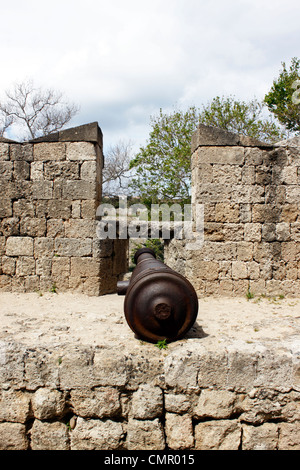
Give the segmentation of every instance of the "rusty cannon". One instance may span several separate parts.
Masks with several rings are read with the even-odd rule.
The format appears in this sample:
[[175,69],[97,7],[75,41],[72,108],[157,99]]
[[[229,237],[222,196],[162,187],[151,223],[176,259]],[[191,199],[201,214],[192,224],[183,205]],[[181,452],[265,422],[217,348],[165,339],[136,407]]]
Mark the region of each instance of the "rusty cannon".
[[119,281],[117,285],[117,295],[125,295],[124,304],[124,312],[127,323],[138,338],[154,343],[164,340],[171,342],[182,338],[195,323],[198,312],[198,299],[195,290],[189,281],[156,258],[153,250],[146,248],[140,248],[135,254],[134,258],[136,266],[129,281]]

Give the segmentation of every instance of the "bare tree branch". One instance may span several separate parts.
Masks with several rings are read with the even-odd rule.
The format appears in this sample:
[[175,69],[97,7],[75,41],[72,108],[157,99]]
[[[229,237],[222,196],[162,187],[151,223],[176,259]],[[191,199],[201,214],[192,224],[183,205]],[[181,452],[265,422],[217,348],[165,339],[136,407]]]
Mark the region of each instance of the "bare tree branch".
[[106,196],[111,195],[115,195],[121,192],[128,192],[128,180],[130,177],[129,170],[129,166],[131,158],[133,144],[131,141],[127,141],[120,140],[118,143],[110,147],[105,155],[105,163],[102,176],[103,186],[102,194]]
[[[34,138],[56,132],[63,128],[79,110],[77,106],[63,101],[63,97],[62,93],[51,89],[43,90],[34,86],[32,80],[16,84],[12,91],[6,91],[6,100],[0,103],[0,111],[10,125],[21,125],[25,130],[24,139]],[[2,127],[2,134],[7,128]]]

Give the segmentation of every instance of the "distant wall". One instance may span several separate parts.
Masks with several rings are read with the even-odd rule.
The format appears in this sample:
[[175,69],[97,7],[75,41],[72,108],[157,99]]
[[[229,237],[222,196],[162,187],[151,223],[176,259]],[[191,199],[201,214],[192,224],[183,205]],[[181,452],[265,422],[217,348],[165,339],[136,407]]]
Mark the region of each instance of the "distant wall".
[[17,292],[43,291],[54,289],[61,291],[74,290],[92,295],[104,294],[115,291],[118,275],[127,270],[126,241],[120,240],[100,241],[96,235],[96,209],[101,200],[101,185],[103,161],[102,144],[102,133],[96,122],[21,144],[2,139],[0,143],[0,289]]
[[296,138],[272,146],[219,129],[201,125],[192,138],[192,203],[204,204],[204,243],[201,249],[194,251],[185,250],[185,241],[173,240],[166,246],[165,257],[167,264],[179,271],[190,279],[199,295],[245,295],[249,288],[252,293],[272,295],[300,295],[300,220],[299,216],[300,194],[300,139]]

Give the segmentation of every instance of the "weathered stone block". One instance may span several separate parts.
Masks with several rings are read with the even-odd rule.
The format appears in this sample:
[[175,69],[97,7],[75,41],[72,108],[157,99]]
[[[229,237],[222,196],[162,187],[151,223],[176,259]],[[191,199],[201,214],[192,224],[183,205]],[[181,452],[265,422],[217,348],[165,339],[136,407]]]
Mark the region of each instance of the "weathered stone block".
[[66,409],[65,394],[57,390],[53,390],[46,388],[39,388],[34,394],[31,401],[32,405],[32,410],[35,418],[42,420],[46,420],[51,419],[58,418],[62,417]]
[[65,236],[71,238],[83,238],[81,239],[90,238],[94,238],[96,235],[96,223],[94,220],[86,219],[76,219],[74,220],[72,219],[65,222]]
[[68,142],[66,145],[66,150],[67,160],[75,161],[96,160],[97,156],[95,146],[93,143],[87,142]]
[[90,199],[97,199],[97,187],[96,182],[92,183],[89,181],[77,181],[66,181],[66,183],[62,189],[63,199],[81,199],[85,200]]
[[0,161],[5,161],[9,160],[9,144],[0,142]]
[[53,180],[57,180],[61,179],[66,180],[75,180],[79,178],[79,166],[77,162],[72,162],[67,161],[63,162],[46,162],[44,165],[44,175],[45,179]]
[[21,219],[20,228],[20,235],[24,235],[32,237],[42,237],[46,235],[46,219],[44,218],[35,218],[25,217],[22,221]]
[[11,144],[10,147],[10,159],[13,161],[23,161],[32,162],[33,160],[33,145],[31,144],[26,143],[22,144]]
[[33,239],[29,237],[9,237],[6,242],[6,255],[9,256],[32,256],[33,254]]
[[148,420],[139,420],[131,419],[128,421],[127,432],[127,439],[126,441],[128,450],[163,450],[165,447],[165,442],[163,428],[161,424],[157,418],[152,421]]
[[235,420],[214,420],[197,424],[195,427],[195,449],[200,450],[238,450],[241,438],[241,425]]
[[46,237],[38,237],[34,239],[34,256],[36,259],[39,258],[52,258],[54,251],[54,240],[50,238]]
[[13,173],[15,181],[16,180],[20,179],[21,180],[29,180],[30,178],[30,165],[28,162],[24,161],[15,161],[14,164],[14,168]]
[[262,233],[262,225],[259,223],[246,223],[244,229],[244,240],[250,242],[259,242],[261,241]]
[[11,199],[0,198],[0,218],[10,217],[13,215],[12,208],[12,203]]
[[92,419],[87,420],[80,417],[78,417],[75,429],[71,432],[71,450],[108,450],[121,449],[123,446],[124,432],[121,423],[108,420],[104,421]]
[[0,423],[0,450],[28,450],[28,441],[26,437],[26,429],[24,424],[5,422],[7,423]]
[[11,389],[7,390],[2,390],[0,393],[0,422],[9,421],[7,422],[24,423],[31,417],[30,402],[30,396],[28,393],[17,390],[15,391]]
[[163,409],[163,397],[162,390],[158,387],[153,386],[149,384],[142,384],[137,391],[133,393],[131,407],[131,414],[133,418],[140,419],[153,419],[158,417],[162,415]]
[[197,419],[209,418],[220,419],[230,418],[237,411],[238,407],[238,401],[237,396],[235,393],[227,391],[207,390],[202,390],[193,414]]
[[270,423],[266,423],[262,425],[257,427],[245,425],[243,425],[242,450],[276,450],[278,445],[278,424]]
[[300,450],[299,422],[294,422],[296,423],[281,423],[279,427],[280,430],[279,435],[279,439],[278,450]]
[[71,401],[75,415],[85,418],[110,418],[118,416],[121,412],[120,401],[120,394],[118,390],[112,387],[100,387],[93,390],[84,388],[82,389],[76,389],[71,391]]
[[92,258],[86,258],[72,257],[71,260],[71,276],[75,278],[78,277],[95,277],[100,275],[100,271],[101,265],[99,261]]
[[248,276],[247,271],[247,265],[245,262],[241,261],[233,261],[232,264],[232,278],[235,279],[247,279]]
[[63,238],[56,238],[55,241],[55,253],[61,256],[71,256],[75,257],[88,256],[92,255],[92,239],[79,240],[81,239]]
[[166,413],[165,429],[166,435],[166,441],[169,448],[175,450],[180,450],[189,449],[193,447],[194,441],[192,419],[190,415],[179,415],[171,413]]
[[44,163],[42,162],[32,162],[31,165],[30,170],[30,174],[31,180],[43,180],[44,176]]
[[0,178],[3,180],[8,180],[8,181],[12,179],[13,163],[9,161],[0,161]]
[[32,257],[26,256],[22,256],[17,259],[16,268],[16,275],[19,276],[30,276],[35,274],[35,259]]
[[31,450],[68,450],[70,449],[68,428],[67,428],[66,424],[59,422],[42,422],[37,419],[34,422],[30,432],[31,436]]
[[43,142],[41,143],[35,143],[34,146],[33,153],[34,161],[40,161],[44,162],[51,161],[62,161],[66,159],[66,143],[55,142],[53,143]]
[[238,223],[239,221],[239,205],[234,205],[223,203],[217,203],[215,207],[215,221],[217,222]]

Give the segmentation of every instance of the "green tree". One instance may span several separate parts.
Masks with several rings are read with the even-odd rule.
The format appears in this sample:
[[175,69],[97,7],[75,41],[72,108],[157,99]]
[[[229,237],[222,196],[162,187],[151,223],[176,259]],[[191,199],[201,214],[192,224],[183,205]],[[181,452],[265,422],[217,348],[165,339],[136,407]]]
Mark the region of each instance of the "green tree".
[[131,183],[131,188],[138,193],[145,205],[164,200],[171,200],[177,198],[184,202],[189,200],[190,176],[191,138],[199,123],[199,115],[195,107],[191,107],[185,112],[177,110],[169,114],[163,113],[161,109],[159,115],[151,118],[152,129],[150,133],[150,137],[146,146],[140,148],[140,151],[130,163],[130,168],[136,171]]
[[263,118],[263,105],[254,99],[248,103],[236,100],[232,97],[224,98],[216,97],[200,110],[195,107],[191,107],[186,111],[176,110],[172,113],[166,114],[161,109],[159,115],[151,118],[152,127],[147,145],[140,148],[139,152],[130,164],[130,168],[134,170],[134,175],[129,188],[136,194],[140,196],[142,202],[148,206],[156,202],[178,199],[184,203],[190,201],[191,157],[191,138],[200,123],[222,128],[232,132],[242,134],[268,142],[279,141],[283,136],[280,127],[273,122],[270,116]]
[[286,64],[282,61],[282,69],[279,74],[279,77],[273,81],[273,84],[269,92],[265,96],[264,100],[269,110],[275,115],[279,122],[285,126],[290,131],[299,133],[300,129],[300,105],[292,99],[296,89],[293,86],[300,77],[300,60],[296,58],[292,58],[290,66],[287,70]]
[[204,124],[224,129],[228,131],[240,134],[260,140],[264,142],[272,143],[277,141],[284,137],[284,131],[279,125],[274,122],[271,116],[265,116],[265,105],[255,99],[248,102],[236,100],[233,96],[219,98],[219,95],[200,110],[200,122]]

